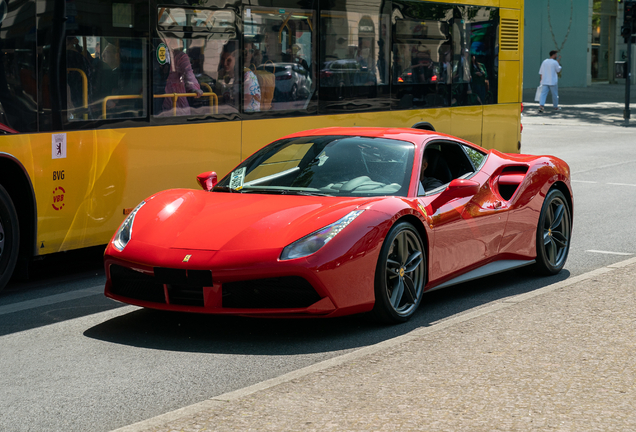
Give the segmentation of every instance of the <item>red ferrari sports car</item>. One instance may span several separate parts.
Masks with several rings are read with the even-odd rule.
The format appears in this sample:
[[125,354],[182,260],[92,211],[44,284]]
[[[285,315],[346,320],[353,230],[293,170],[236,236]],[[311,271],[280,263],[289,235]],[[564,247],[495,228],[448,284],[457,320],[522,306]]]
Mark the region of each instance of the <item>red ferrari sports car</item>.
[[293,134],[271,143],[252,155],[217,183],[215,172],[198,175],[203,190],[171,189],[149,196],[130,213],[105,249],[106,296],[122,302],[161,310],[276,317],[331,317],[370,311],[385,322],[404,322],[413,315],[426,292],[518,267],[533,265],[540,274],[555,274],[563,268],[569,251],[572,223],[572,196],[569,165],[556,157],[507,154],[483,148],[449,135],[414,129],[370,128],[325,128]]

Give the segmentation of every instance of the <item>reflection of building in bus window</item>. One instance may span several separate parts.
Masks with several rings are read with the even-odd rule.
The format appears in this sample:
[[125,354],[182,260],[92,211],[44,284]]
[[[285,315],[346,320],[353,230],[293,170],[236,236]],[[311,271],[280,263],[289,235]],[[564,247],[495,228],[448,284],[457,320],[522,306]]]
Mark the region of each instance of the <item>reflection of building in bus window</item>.
[[[194,98],[199,98],[203,92],[193,72],[189,57],[180,49],[173,49],[166,52],[166,63],[171,68],[166,80],[165,94],[181,94],[190,92],[195,94]],[[176,108],[176,116],[190,115],[190,108],[187,97],[177,97]],[[173,111],[173,100],[170,98],[164,98],[163,105],[163,111]]]

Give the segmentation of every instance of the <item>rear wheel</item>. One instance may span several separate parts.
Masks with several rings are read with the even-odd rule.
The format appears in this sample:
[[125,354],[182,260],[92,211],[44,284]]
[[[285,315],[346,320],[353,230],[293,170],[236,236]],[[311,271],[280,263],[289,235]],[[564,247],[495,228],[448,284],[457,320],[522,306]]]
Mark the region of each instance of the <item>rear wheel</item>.
[[9,195],[4,188],[0,185],[0,291],[5,287],[11,277],[17,261],[19,246],[19,228],[17,214],[14,206]]
[[563,267],[567,259],[570,245],[571,231],[571,212],[568,202],[562,192],[557,189],[553,189],[548,194],[543,204],[538,224],[536,238],[537,257],[535,268],[539,273],[547,275],[553,275],[558,273]]
[[413,315],[420,303],[424,287],[426,272],[426,258],[421,238],[416,229],[409,222],[402,222],[395,225],[389,232],[382,247],[376,268],[375,283],[375,302],[373,313],[381,321],[392,323],[399,323],[407,321]]

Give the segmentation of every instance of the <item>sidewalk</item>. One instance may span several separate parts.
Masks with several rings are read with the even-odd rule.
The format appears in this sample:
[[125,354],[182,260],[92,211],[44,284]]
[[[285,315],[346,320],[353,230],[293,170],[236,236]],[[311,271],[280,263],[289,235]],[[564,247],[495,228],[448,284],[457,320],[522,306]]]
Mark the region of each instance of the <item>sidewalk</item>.
[[403,336],[338,357],[254,386],[234,392],[143,422],[123,428],[118,432],[143,431],[398,431],[415,430],[438,431],[525,431],[532,430],[585,431],[636,430],[636,289],[636,257],[628,260],[524,294],[502,300],[414,331]]
[[[625,105],[625,84],[594,83],[588,88],[559,88],[559,105],[563,110],[554,113],[551,95],[549,95],[545,105],[545,110],[543,114],[538,113],[539,103],[534,101],[536,88],[524,89],[523,95],[524,110],[522,124],[548,124],[553,122],[579,124],[584,123],[626,126],[623,116]],[[636,87],[632,86],[630,94],[630,104],[631,116],[629,127],[636,127]]]

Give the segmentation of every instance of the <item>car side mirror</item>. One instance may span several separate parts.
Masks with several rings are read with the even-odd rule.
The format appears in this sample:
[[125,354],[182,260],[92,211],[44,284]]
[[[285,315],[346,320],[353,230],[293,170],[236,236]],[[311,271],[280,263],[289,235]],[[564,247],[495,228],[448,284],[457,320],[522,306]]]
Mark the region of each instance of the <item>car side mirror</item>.
[[212,171],[210,172],[206,172],[198,175],[197,180],[203,190],[207,191],[211,191],[215,187],[217,183],[217,173]]
[[429,206],[430,208],[430,212],[433,213],[441,206],[454,199],[467,197],[477,194],[480,188],[480,184],[474,181],[465,179],[453,179],[445,190],[441,192],[439,196],[433,200]]

